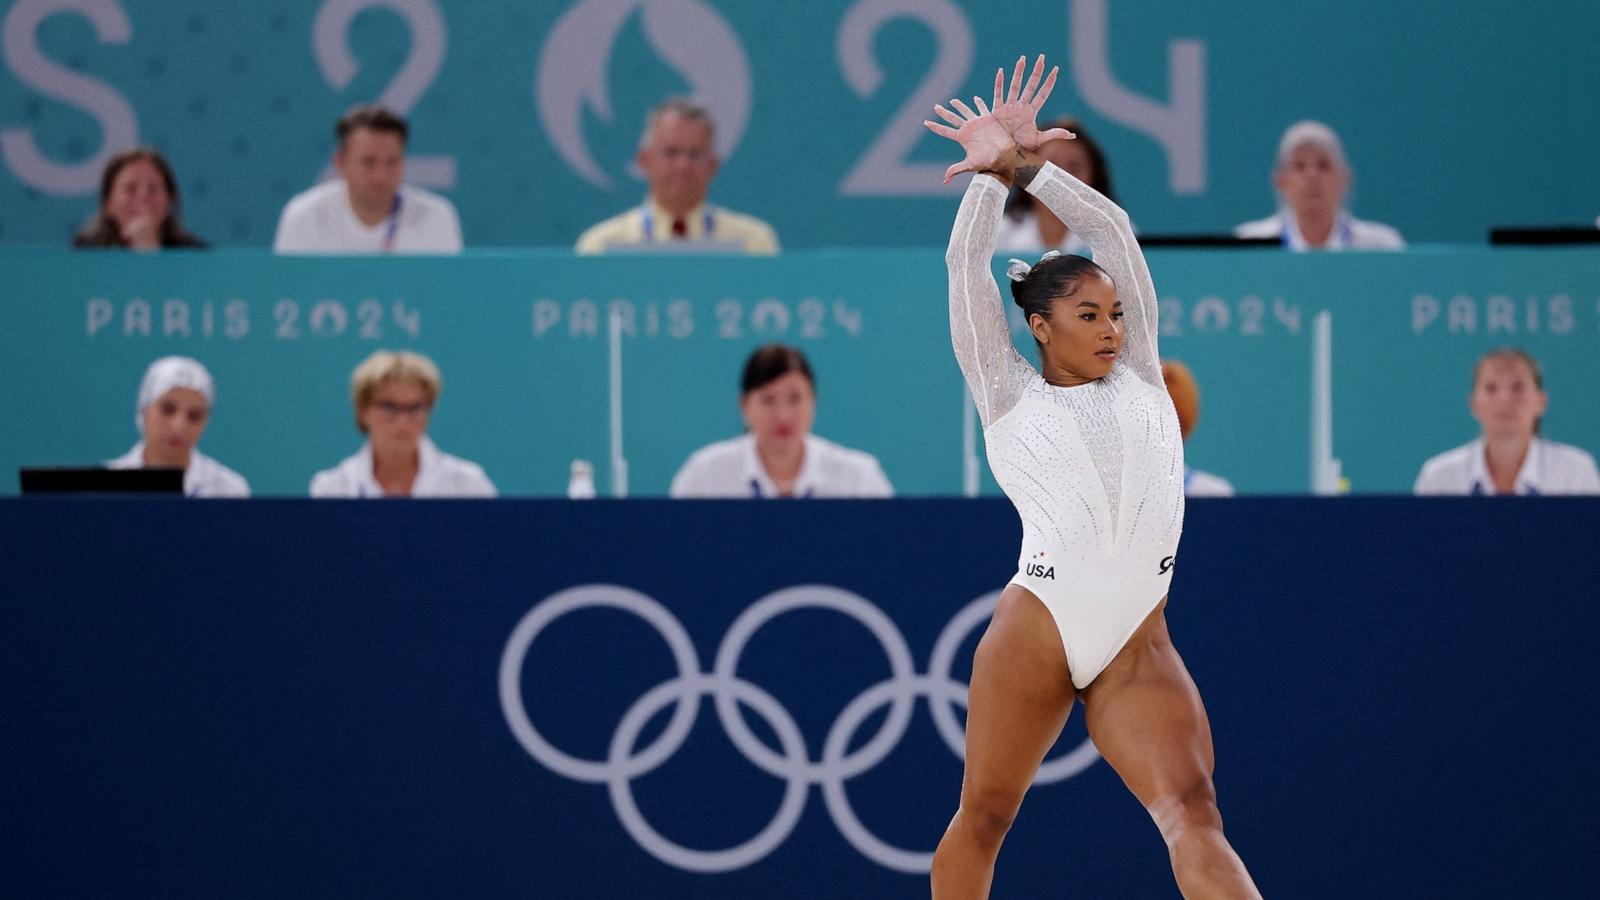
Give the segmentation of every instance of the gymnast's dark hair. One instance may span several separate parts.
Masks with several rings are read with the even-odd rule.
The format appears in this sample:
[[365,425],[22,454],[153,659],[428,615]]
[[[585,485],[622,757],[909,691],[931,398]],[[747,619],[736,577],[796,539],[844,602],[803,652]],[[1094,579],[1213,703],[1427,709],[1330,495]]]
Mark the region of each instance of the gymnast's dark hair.
[[791,346],[774,343],[757,348],[747,359],[741,379],[741,396],[761,388],[792,372],[799,372],[815,390],[816,382],[808,360],[800,350]]
[[1011,288],[1014,301],[1022,309],[1025,319],[1036,313],[1048,321],[1053,300],[1071,297],[1076,293],[1085,277],[1091,273],[1100,275],[1111,281],[1110,276],[1097,264],[1083,256],[1066,254],[1043,259],[1033,267],[1023,281],[1011,281]]

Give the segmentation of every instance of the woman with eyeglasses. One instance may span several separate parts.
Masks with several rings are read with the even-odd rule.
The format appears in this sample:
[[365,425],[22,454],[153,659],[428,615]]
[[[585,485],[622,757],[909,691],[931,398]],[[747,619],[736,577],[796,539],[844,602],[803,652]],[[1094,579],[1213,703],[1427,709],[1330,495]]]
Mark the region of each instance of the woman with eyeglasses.
[[333,468],[318,473],[311,481],[310,496],[336,498],[424,497],[495,497],[496,489],[479,465],[443,452],[426,435],[431,412],[443,385],[439,370],[429,358],[413,352],[379,350],[362,362],[351,376],[351,393],[358,429],[369,438],[359,451]]

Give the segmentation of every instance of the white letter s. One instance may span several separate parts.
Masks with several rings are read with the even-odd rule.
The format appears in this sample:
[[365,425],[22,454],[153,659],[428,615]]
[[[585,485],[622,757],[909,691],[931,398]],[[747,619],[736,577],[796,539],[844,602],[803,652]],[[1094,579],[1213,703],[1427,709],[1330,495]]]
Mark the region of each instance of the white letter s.
[[19,0],[8,12],[3,27],[3,52],[7,65],[19,80],[44,95],[77,106],[96,119],[104,135],[100,149],[93,158],[71,165],[58,164],[44,156],[27,128],[11,128],[0,132],[0,153],[18,179],[36,189],[52,195],[70,196],[96,192],[104,165],[113,153],[137,144],[137,123],[134,111],[125,98],[103,82],[71,70],[47,58],[37,46],[37,30],[43,21],[56,13],[71,12],[88,19],[102,44],[127,44],[133,35],[129,19],[117,0]]

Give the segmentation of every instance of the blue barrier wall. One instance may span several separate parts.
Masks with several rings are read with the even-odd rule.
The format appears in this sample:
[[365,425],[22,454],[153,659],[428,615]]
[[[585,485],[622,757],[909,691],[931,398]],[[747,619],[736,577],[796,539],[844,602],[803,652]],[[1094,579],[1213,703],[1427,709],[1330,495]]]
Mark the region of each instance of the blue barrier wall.
[[[1189,4],[1157,0],[1017,0],[1000,13],[976,0],[857,0],[770,10],[765,4],[679,0],[569,0],[526,4],[444,3],[439,0],[264,0],[240,8],[203,0],[5,0],[0,6],[0,242],[62,244],[91,210],[99,167],[108,153],[143,140],[171,154],[196,232],[221,244],[268,245],[284,202],[316,181],[332,153],[331,124],[349,104],[379,98],[412,116],[411,179],[446,193],[458,204],[469,245],[570,245],[584,227],[639,202],[643,185],[628,171],[645,111],[669,93],[696,93],[723,124],[717,202],[770,218],[789,247],[930,244],[942,241],[943,169],[954,157],[919,125],[934,103],[985,91],[995,69],[1023,53],[1048,52],[1064,69],[1046,115],[1078,114],[1105,145],[1131,217],[1149,231],[1218,231],[1273,211],[1268,175],[1281,132],[1299,118],[1322,118],[1344,135],[1357,176],[1355,212],[1396,225],[1413,240],[1479,240],[1492,222],[1594,222],[1600,179],[1590,151],[1600,140],[1591,76],[1592,48],[1600,43],[1600,10],[1590,0],[1547,0],[1534,4],[1359,0],[1313,6],[1269,2]],[[795,110],[827,112],[823,129]]]
[[[943,741],[933,706],[886,661],[901,653],[928,693],[958,698],[983,614],[963,613],[1007,580],[1018,540],[1014,514],[999,500],[776,504],[631,502],[372,503],[0,501],[0,798],[0,895],[149,896],[926,897],[925,876],[882,864],[932,849],[956,803],[961,764]],[[1268,897],[1594,897],[1600,881],[1587,855],[1600,836],[1593,722],[1600,616],[1589,601],[1597,502],[1355,500],[1193,502],[1168,612],[1173,634],[1206,698],[1216,736],[1220,798],[1230,834]],[[1147,817],[1101,761],[1033,790],[1001,859],[997,896],[1173,896],[1164,847]],[[674,730],[673,673],[710,673],[729,644],[731,678],[692,681],[742,701],[752,734],[724,725],[707,699]],[[736,848],[762,834],[773,839],[732,860],[695,852]],[[762,622],[757,617],[779,590],[798,607]],[[538,620],[571,598],[613,604]],[[837,765],[795,766],[824,758],[836,731],[846,752]],[[550,745],[530,753],[517,711]],[[1079,716],[1052,759],[1081,747]],[[937,652],[955,660],[947,683]]]
[[[787,340],[811,355],[819,378],[818,434],[875,453],[901,493],[951,495],[962,491],[963,386],[949,344],[945,268],[939,251],[794,252],[777,259],[677,258],[576,259],[564,253],[480,253],[461,259],[286,259],[249,251],[160,256],[16,252],[0,257],[0,377],[0,492],[15,492],[15,465],[97,461],[121,454],[138,438],[132,420],[138,381],[151,359],[173,352],[197,356],[216,374],[220,399],[201,449],[244,474],[259,494],[304,494],[312,474],[352,453],[360,443],[347,397],[349,371],[377,347],[413,347],[438,360],[447,384],[431,429],[442,448],[480,462],[506,494],[561,494],[574,457],[595,461],[603,488],[609,476],[606,315],[615,306],[625,315],[625,428],[633,494],[660,495],[693,449],[740,432],[736,383],[743,359],[759,342]],[[1288,255],[1272,251],[1154,251],[1148,256],[1162,298],[1160,351],[1191,365],[1202,387],[1202,420],[1187,449],[1193,466],[1228,477],[1244,493],[1307,491],[1312,318],[1323,310],[1333,313],[1334,449],[1357,492],[1408,491],[1425,458],[1471,439],[1478,431],[1465,406],[1473,360],[1490,346],[1521,344],[1542,361],[1551,400],[1544,435],[1600,451],[1600,251],[1439,248],[1395,254]],[[1021,348],[1032,358],[1031,341],[1009,301]]]

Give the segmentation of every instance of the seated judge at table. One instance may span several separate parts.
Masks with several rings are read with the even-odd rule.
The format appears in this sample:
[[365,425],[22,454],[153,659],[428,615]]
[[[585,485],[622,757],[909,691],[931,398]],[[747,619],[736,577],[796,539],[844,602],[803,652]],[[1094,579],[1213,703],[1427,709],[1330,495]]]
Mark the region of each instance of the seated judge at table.
[[404,182],[406,149],[411,128],[405,119],[380,106],[359,105],[346,112],[335,125],[336,148],[333,163],[338,176],[292,197],[281,213],[273,248],[279,254],[454,254],[462,252],[463,241],[457,210],[447,198]]
[[1406,246],[1399,232],[1389,225],[1357,219],[1344,207],[1353,178],[1340,138],[1331,128],[1321,122],[1306,120],[1292,125],[1281,138],[1272,179],[1279,201],[1279,211],[1273,216],[1239,225],[1235,230],[1236,237],[1277,239],[1290,251],[1333,250],[1400,250]]
[[369,439],[357,452],[332,469],[317,473],[310,484],[310,496],[325,498],[437,497],[495,497],[496,489],[479,465],[443,452],[426,435],[430,415],[443,386],[437,366],[427,357],[412,352],[379,350],[362,362],[352,374],[351,393],[357,427]]
[[797,348],[772,343],[756,350],[748,359],[743,371],[739,404],[748,431],[741,436],[709,445],[690,455],[671,483],[670,496],[680,498],[891,497],[894,491],[876,458],[866,452],[846,448],[810,433],[816,412],[815,380],[809,362]]
[[215,396],[213,379],[202,364],[191,358],[171,356],[156,360],[146,371],[138,393],[135,422],[143,438],[124,455],[105,463],[110,469],[179,468],[184,469],[184,495],[191,497],[249,497],[249,485],[241,475],[199,452],[197,446],[209,422]]
[[648,116],[636,160],[650,188],[642,204],[589,228],[577,239],[576,252],[584,255],[610,252],[649,252],[672,249],[769,255],[779,252],[778,239],[772,227],[762,220],[708,203],[709,187],[720,166],[714,147],[714,124],[707,109],[686,99],[674,98],[661,103]]
[[1515,495],[1600,494],[1600,472],[1592,455],[1579,448],[1539,437],[1540,421],[1548,407],[1548,397],[1543,388],[1541,372],[1535,360],[1521,349],[1503,348],[1486,353],[1475,365],[1468,409],[1480,425],[1482,436],[1465,445],[1433,457],[1424,464],[1414,487],[1417,495]]

